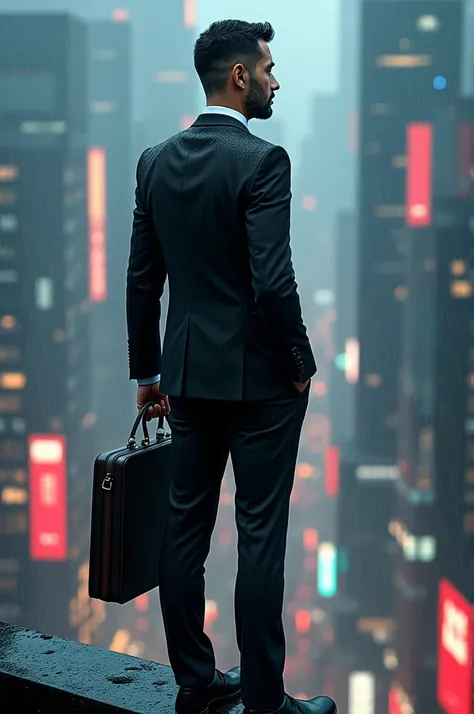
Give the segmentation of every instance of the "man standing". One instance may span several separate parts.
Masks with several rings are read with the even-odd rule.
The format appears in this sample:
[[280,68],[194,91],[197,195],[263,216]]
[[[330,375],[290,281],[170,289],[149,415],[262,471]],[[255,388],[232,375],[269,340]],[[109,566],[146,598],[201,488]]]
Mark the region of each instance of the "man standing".
[[[326,696],[300,702],[284,694],[283,679],[285,643],[282,621],[284,566],[290,500],[301,429],[308,402],[310,379],[317,370],[303,321],[290,251],[290,162],[286,151],[249,133],[248,119],[269,119],[278,85],[268,44],[275,34],[270,24],[229,20],[215,23],[196,40],[194,62],[207,98],[207,107],[190,128],[143,153],[138,163],[136,197],[127,284],[130,379],[138,379],[138,407],[152,399],[156,403],[148,417],[171,413],[173,481],[170,496],[170,518],[163,549],[160,592],[169,656],[179,689],[176,707],[177,714],[204,714],[212,704],[240,695],[247,711],[313,714],[335,714],[335,703]],[[236,631],[242,666],[224,674],[216,670],[212,644],[204,632],[204,567],[217,514],[221,482],[230,453],[235,476],[238,541],[238,572],[235,593]],[[159,331],[160,299],[168,275],[170,298],[162,357]]]

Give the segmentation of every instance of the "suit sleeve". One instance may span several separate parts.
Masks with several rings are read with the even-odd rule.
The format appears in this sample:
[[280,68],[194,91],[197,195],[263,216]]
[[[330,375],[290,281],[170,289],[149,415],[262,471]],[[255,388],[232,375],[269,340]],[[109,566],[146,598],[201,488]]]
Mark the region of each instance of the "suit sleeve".
[[291,168],[288,154],[282,147],[274,146],[265,155],[256,170],[250,190],[250,201],[246,214],[246,229],[249,249],[253,288],[259,313],[273,340],[276,355],[291,381],[305,381],[316,373],[316,365],[304,323],[292,262],[290,243],[291,185]]
[[149,155],[148,150],[141,155],[137,169],[137,184],[135,194],[136,203],[133,215],[133,224],[127,275],[126,298],[126,309],[128,334],[129,374],[130,379],[146,379],[161,373],[161,345],[159,325],[161,313],[160,299],[163,293],[167,272],[164,258],[158,238],[155,232],[153,222],[148,212],[144,195],[144,183]]

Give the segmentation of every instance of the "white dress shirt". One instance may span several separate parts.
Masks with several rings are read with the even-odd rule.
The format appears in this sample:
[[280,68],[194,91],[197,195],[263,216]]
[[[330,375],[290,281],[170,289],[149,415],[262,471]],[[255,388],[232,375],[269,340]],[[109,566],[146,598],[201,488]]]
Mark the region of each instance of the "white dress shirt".
[[[231,117],[241,122],[244,126],[248,128],[248,120],[243,114],[231,108],[223,106],[206,106],[202,112],[202,114],[219,114]],[[157,375],[147,378],[138,379],[136,383],[140,386],[145,386],[154,384],[160,381],[162,375]]]

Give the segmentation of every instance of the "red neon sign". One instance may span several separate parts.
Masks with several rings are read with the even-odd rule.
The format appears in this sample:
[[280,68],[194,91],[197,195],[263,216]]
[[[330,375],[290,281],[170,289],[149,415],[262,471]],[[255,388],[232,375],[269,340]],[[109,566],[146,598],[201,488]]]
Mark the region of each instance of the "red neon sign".
[[30,557],[35,560],[49,560],[53,561],[66,560],[67,556],[67,496],[66,441],[64,436],[58,435],[30,435],[28,442],[30,495]]
[[414,227],[421,227],[430,225],[432,218],[432,156],[433,130],[431,124],[412,123],[407,126],[407,166],[406,189],[406,225]]
[[106,233],[106,153],[104,148],[89,148],[88,157],[88,210],[89,232],[89,296],[92,302],[101,302],[107,299],[107,256]]
[[331,497],[337,497],[339,493],[340,456],[339,448],[335,446],[331,446],[326,452],[325,459],[325,468],[326,480],[325,484],[326,488],[326,494]]
[[439,638],[438,649],[439,653],[438,670],[438,702],[448,714],[472,714],[472,703],[473,688],[472,673],[474,650],[473,644],[474,634],[473,627],[474,609],[464,597],[446,580],[441,580],[439,590],[439,627],[438,634]]
[[396,689],[392,688],[389,693],[389,714],[401,714],[401,709],[398,691]]

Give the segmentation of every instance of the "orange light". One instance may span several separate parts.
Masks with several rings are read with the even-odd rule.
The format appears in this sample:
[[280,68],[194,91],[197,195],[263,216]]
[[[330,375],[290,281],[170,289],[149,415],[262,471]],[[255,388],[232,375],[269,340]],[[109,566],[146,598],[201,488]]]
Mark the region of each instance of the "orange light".
[[451,294],[456,298],[467,298],[471,297],[473,291],[472,288],[472,284],[468,281],[458,280],[451,283]]
[[2,489],[1,494],[0,500],[4,503],[10,505],[22,505],[26,503],[28,499],[28,495],[26,489],[22,488],[14,487],[6,487]]
[[297,464],[296,471],[296,478],[307,479],[312,477],[314,473],[314,467],[310,464],[306,462],[302,462]]
[[0,388],[5,389],[23,389],[26,385],[26,376],[22,373],[9,372],[7,373],[0,373]]
[[301,634],[308,633],[311,627],[311,613],[307,610],[297,610],[295,616],[295,626],[297,633]]
[[376,60],[376,66],[388,68],[407,68],[426,67],[432,65],[432,59],[431,55],[400,54],[395,55],[379,55]]
[[394,292],[394,296],[396,300],[402,302],[406,300],[408,296],[408,290],[406,286],[400,285],[395,288]]
[[89,148],[88,157],[88,208],[89,230],[89,295],[91,300],[95,302],[105,301],[107,294],[107,268],[106,233],[106,153],[104,148]]
[[312,528],[308,528],[303,531],[303,542],[305,550],[310,551],[317,551],[318,547],[319,539],[318,531]]
[[196,28],[197,24],[197,9],[196,0],[184,0],[184,24],[187,29],[192,29]]
[[128,630],[122,629],[116,630],[116,632],[108,649],[115,652],[122,653],[127,653],[127,648],[131,640],[131,634]]
[[205,624],[212,624],[218,620],[218,606],[216,602],[212,600],[206,600],[205,607]]
[[13,329],[16,325],[16,321],[14,317],[9,315],[5,315],[0,318],[0,327],[4,329]]
[[467,266],[465,262],[461,260],[454,260],[451,264],[451,274],[458,277],[464,275],[466,272]]
[[12,181],[17,179],[19,175],[19,170],[17,166],[9,165],[0,165],[0,181]]

